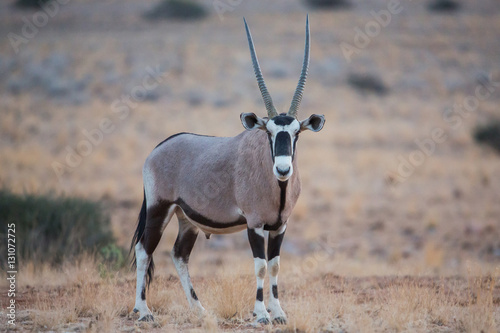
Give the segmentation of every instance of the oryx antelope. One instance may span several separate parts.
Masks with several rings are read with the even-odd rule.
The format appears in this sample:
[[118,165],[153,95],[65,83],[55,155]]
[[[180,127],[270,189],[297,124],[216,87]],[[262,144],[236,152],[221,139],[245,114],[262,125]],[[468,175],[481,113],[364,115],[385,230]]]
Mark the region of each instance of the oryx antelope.
[[[254,314],[258,322],[266,324],[270,322],[286,323],[286,316],[279,303],[277,281],[280,262],[280,249],[290,215],[300,193],[301,187],[297,164],[296,144],[300,133],[305,130],[320,131],[325,123],[324,115],[313,115],[299,122],[297,115],[308,73],[310,44],[309,37],[309,24],[307,18],[304,59],[299,81],[288,113],[278,114],[265,84],[257,58],[251,34],[245,20],[246,32],[255,74],[267,111],[267,117],[261,118],[252,113],[243,113],[239,116],[246,130],[234,137],[212,137],[186,133],[173,135],[158,145],[147,158],[143,168],[144,198],[138,224],[132,243],[135,248],[135,258],[137,269],[136,299],[134,311],[140,313],[139,320],[152,320],[153,316],[146,303],[146,287],[151,282],[154,268],[152,256],[165,228],[175,213],[178,219],[179,232],[172,251],[172,258],[191,308],[203,314],[204,310],[193,288],[188,271],[189,257],[200,230],[206,235],[231,233],[247,229],[250,246],[253,253],[257,286]],[[223,181],[217,182],[216,195],[205,196],[200,201],[199,192],[214,175],[223,172]],[[267,309],[263,299],[264,279],[269,268],[270,296]],[[269,231],[266,263],[266,256],[264,235],[265,230]]]

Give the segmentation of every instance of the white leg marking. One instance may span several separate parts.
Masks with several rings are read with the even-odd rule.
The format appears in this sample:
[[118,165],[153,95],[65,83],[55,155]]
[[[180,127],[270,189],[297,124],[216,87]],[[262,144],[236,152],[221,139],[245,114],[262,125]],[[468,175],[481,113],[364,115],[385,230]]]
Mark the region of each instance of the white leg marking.
[[[263,293],[264,279],[266,274],[267,268],[267,264],[265,259],[258,258],[254,258],[255,273],[257,282],[257,293],[260,293],[263,298]],[[258,317],[256,318],[257,322],[267,323],[270,319],[270,316],[266,309],[263,299],[262,300],[256,299],[253,313]]]
[[[280,256],[278,255],[268,261],[269,271],[270,293],[268,305],[268,309],[270,310],[272,320],[277,323],[282,324],[286,323],[286,314],[282,309],[278,297],[278,276],[280,268]],[[270,231],[270,239],[277,237],[285,232],[287,225],[285,222],[278,230],[274,231]]]
[[149,263],[148,256],[145,251],[143,247],[141,241],[135,245],[136,265],[137,269],[136,292],[136,298],[134,310],[136,310],[140,312],[139,320],[143,319],[147,315],[153,316],[147,305],[145,298],[146,278],[147,268]]
[[191,281],[188,269],[188,265],[180,258],[175,257],[174,253],[172,253],[172,258],[177,271],[184,291],[188,300],[190,307],[200,316],[204,315],[205,311],[204,307],[201,304],[199,300],[193,298],[192,293],[192,289],[194,291]]
[[281,257],[277,256],[268,262],[269,268],[270,294],[269,298],[268,307],[271,313],[272,320],[276,319],[280,322],[286,322],[286,315],[282,309],[279,300],[274,294],[277,293],[278,280],[278,276],[280,265],[280,258]]
[[257,228],[253,229],[256,234],[262,237],[264,237],[265,236],[263,227],[259,228]]
[[279,229],[275,231],[270,231],[271,236],[275,237],[276,236],[281,234],[285,231],[287,227],[287,223],[283,223],[285,224],[281,225]]

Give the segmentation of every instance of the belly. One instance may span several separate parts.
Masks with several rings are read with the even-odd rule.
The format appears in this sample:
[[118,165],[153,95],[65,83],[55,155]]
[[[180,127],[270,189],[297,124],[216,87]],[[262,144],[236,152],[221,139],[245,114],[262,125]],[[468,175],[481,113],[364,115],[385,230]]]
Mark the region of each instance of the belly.
[[195,210],[180,199],[177,199],[176,204],[182,211],[188,220],[205,233],[212,234],[224,234],[237,232],[247,228],[247,220],[243,215],[239,213],[239,209],[235,206],[234,213],[228,213],[224,220],[226,221],[219,221],[211,218],[210,214],[206,212],[204,214]]
[[206,234],[226,234],[238,232],[243,230],[247,228],[246,222],[245,224],[244,224],[226,227],[222,226],[223,227],[212,227],[206,226],[202,224],[192,220],[188,218],[191,222],[191,223],[197,227]]

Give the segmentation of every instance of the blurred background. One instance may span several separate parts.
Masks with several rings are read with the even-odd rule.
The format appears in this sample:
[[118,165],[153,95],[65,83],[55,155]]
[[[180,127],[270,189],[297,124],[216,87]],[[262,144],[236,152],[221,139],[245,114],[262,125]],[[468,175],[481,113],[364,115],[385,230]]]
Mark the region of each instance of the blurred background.
[[[181,131],[220,136],[233,136],[243,131],[238,114],[251,111],[263,116],[266,112],[253,73],[242,17],[249,22],[266,83],[280,113],[288,110],[302,65],[306,13],[311,17],[311,64],[299,118],[304,119],[313,113],[324,114],[328,122],[320,133],[302,135],[297,152],[304,189],[289,223],[282,256],[300,259],[298,266],[343,274],[463,274],[471,261],[489,271],[500,263],[500,67],[500,4],[495,0],[417,1],[305,0],[301,1],[65,0],[43,1],[17,0],[0,3],[0,182],[2,189],[1,220],[18,222],[21,255],[37,260],[36,253],[53,246],[54,257],[42,260],[58,262],[68,255],[93,248],[107,258],[121,257],[132,239],[142,198],[142,164],[154,147],[167,137]],[[233,235],[199,239],[193,254],[193,274],[206,274],[232,262],[253,268],[245,232]],[[161,274],[174,271],[168,255],[176,236],[176,223],[171,223],[155,256]]]

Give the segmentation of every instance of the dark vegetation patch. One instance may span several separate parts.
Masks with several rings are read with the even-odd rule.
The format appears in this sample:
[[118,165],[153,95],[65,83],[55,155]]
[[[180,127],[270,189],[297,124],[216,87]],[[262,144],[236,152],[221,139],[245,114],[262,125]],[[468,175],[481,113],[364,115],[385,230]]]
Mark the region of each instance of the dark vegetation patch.
[[208,12],[206,8],[201,4],[197,2],[190,0],[163,0],[160,2],[151,9],[144,14],[144,18],[151,20],[173,19],[182,20],[194,20],[201,19],[207,16]]
[[477,143],[487,145],[491,147],[500,153],[500,120],[496,119],[488,124],[477,126],[473,134],[474,138]]
[[348,76],[348,84],[361,94],[374,94],[382,96],[388,94],[388,89],[381,79],[373,75],[369,74],[357,74],[353,73]]
[[[15,224],[16,247],[17,263],[21,261],[32,260],[37,263],[48,263],[54,265],[60,264],[65,260],[71,259],[83,253],[99,254],[104,263],[113,267],[123,264],[123,250],[115,246],[110,228],[110,218],[100,203],[79,198],[59,197],[51,194],[43,195],[36,195],[32,194],[18,195],[5,190],[0,190],[0,219],[2,227],[1,234],[0,251],[7,254],[7,224]],[[3,269],[6,264],[7,256],[1,256],[0,265]]]
[[22,8],[40,8],[45,4],[54,0],[17,0],[15,3],[16,6]]
[[309,8],[316,9],[343,9],[351,7],[351,5],[350,1],[346,0],[303,0],[303,1]]
[[460,3],[457,2],[452,0],[432,0],[434,1],[430,1],[427,5],[427,9],[431,12],[444,13],[449,13],[458,11],[460,8]]

